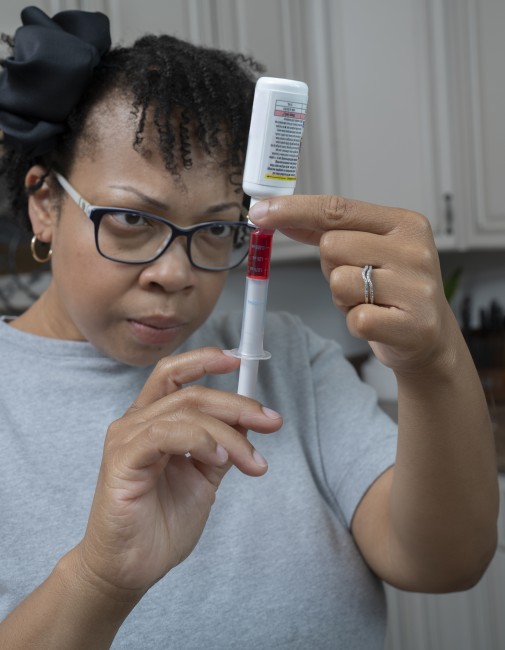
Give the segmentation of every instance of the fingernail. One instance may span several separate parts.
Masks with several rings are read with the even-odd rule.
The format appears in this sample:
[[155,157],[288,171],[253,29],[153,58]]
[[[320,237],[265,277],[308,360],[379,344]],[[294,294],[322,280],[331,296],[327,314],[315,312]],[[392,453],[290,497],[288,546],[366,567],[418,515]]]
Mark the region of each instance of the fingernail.
[[227,461],[229,456],[227,451],[225,448],[218,444],[215,451],[216,455],[221,462],[223,463]]
[[254,450],[252,455],[254,460],[258,466],[262,467],[266,467],[268,464],[265,458],[256,450]]
[[236,358],[236,356],[233,352],[232,350],[222,350],[223,354],[227,356]]
[[267,214],[269,209],[269,205],[267,201],[260,201],[252,206],[249,211],[249,215],[250,219],[254,222],[258,222],[265,218]]
[[264,413],[268,418],[273,419],[278,419],[282,417],[279,413],[269,408],[262,406],[262,409]]

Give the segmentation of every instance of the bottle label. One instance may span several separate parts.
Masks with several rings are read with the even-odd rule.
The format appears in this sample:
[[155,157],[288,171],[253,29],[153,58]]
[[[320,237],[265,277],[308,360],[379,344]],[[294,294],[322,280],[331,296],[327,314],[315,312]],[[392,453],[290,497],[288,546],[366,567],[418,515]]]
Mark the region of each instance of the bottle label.
[[262,171],[261,184],[278,185],[280,181],[289,185],[296,183],[298,162],[307,109],[307,103],[303,101],[298,101],[291,95],[284,95],[273,92],[269,108],[269,115],[267,121],[266,145],[267,149],[264,159],[266,167]]

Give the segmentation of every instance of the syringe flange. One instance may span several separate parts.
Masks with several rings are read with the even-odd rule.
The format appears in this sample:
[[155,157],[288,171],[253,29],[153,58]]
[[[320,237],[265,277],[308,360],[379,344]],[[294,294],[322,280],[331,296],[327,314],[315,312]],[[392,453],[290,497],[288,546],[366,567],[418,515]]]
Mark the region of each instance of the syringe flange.
[[240,348],[236,348],[229,351],[234,356],[241,359],[254,360],[269,360],[272,356],[270,352],[263,350],[259,353],[255,354],[251,354],[246,352],[242,352]]

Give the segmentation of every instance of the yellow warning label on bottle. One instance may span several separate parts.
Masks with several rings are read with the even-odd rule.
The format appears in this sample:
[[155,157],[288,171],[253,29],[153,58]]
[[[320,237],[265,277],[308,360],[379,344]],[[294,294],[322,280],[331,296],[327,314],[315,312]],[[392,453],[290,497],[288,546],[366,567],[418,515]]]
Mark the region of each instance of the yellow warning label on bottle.
[[296,176],[286,176],[270,174],[265,174],[264,178],[266,179],[273,180],[278,180],[296,182],[297,178]]

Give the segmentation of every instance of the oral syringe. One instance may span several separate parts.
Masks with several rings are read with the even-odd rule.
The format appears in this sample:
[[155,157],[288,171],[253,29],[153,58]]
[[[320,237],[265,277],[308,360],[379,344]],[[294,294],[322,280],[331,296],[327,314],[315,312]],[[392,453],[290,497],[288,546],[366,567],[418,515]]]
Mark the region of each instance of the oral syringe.
[[[308,101],[308,87],[304,82],[280,78],[262,77],[256,83],[243,180],[243,190],[251,199],[250,207],[262,199],[293,194],[297,178],[297,169]],[[270,358],[271,354],[263,349],[264,327],[267,301],[272,243],[274,231],[256,228],[251,235],[250,242],[240,346],[232,352],[241,359],[238,388],[237,393],[250,397],[255,397],[259,361]]]

